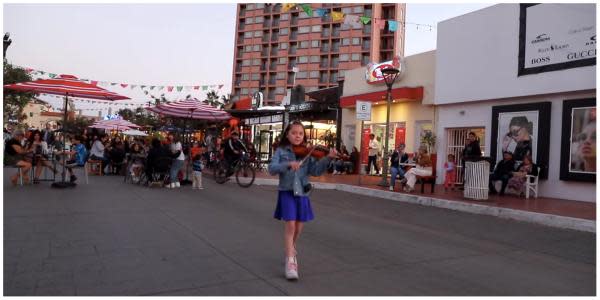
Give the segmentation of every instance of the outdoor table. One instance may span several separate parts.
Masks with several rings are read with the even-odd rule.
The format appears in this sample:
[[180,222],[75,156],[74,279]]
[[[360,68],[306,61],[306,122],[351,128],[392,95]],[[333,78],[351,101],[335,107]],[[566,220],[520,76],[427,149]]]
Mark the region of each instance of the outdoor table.
[[416,164],[414,163],[399,163],[399,166],[407,167],[405,166],[412,167],[416,167]]

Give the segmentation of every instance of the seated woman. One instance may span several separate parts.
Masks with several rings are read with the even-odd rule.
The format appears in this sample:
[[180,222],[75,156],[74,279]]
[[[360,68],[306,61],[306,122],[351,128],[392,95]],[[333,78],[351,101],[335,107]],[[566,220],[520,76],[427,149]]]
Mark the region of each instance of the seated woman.
[[520,196],[524,196],[525,192],[525,188],[527,178],[526,175],[537,175],[537,167],[533,164],[530,156],[525,156],[521,165],[519,166],[517,171],[512,173],[512,177],[508,180],[507,189],[507,193],[516,195]]
[[143,168],[146,155],[144,150],[138,143],[134,143],[131,147],[130,152],[131,166],[129,171],[132,176],[133,181],[136,182],[139,180],[139,177]]
[[48,158],[49,151],[47,143],[41,138],[41,133],[36,129],[32,134],[26,148],[33,150],[33,155],[34,153],[32,164],[36,166],[35,172],[34,179],[33,183],[39,183],[39,178],[44,167],[46,167],[50,170],[56,175],[57,171],[53,166],[51,162]]
[[416,167],[410,169],[404,174],[405,178],[401,181],[407,183],[403,190],[406,192],[410,192],[414,191],[414,186],[416,182],[416,176],[432,176],[432,162],[430,157],[427,152],[427,148],[425,145],[421,145],[418,151],[418,153],[415,159]]
[[335,159],[333,163],[335,168],[334,169],[333,175],[339,174],[343,174],[344,172],[349,173],[348,170],[348,164],[345,163],[350,160],[350,156],[345,146],[343,144],[342,146],[339,153],[339,157]]
[[[13,133],[13,138],[6,141],[5,148],[5,156],[7,160],[6,163],[9,165],[14,165],[21,168],[21,173],[25,184],[29,181],[29,171],[32,166],[31,162],[24,157],[33,153],[33,149],[25,149],[21,143],[24,138],[24,134],[22,130],[15,130]],[[17,185],[19,177],[19,172],[10,178],[13,185]]]

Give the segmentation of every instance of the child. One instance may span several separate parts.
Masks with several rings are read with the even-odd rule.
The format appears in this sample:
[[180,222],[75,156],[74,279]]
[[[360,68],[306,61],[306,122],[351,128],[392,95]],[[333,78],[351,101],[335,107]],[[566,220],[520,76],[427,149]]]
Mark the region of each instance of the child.
[[72,150],[65,153],[70,154],[74,154],[73,159],[66,161],[66,168],[70,176],[70,182],[72,183],[76,181],[77,179],[73,172],[73,167],[84,167],[87,159],[87,150],[81,142],[83,140],[83,136],[78,135],[71,138]]
[[325,172],[332,158],[338,154],[333,148],[327,156],[320,160],[308,156],[304,159],[296,156],[293,150],[293,146],[301,146],[307,144],[304,128],[300,121],[293,121],[286,128],[281,136],[281,140],[268,168],[270,175],[279,174],[278,197],[274,218],[285,221],[284,230],[285,260],[285,275],[287,279],[298,279],[298,267],[295,246],[299,236],[302,231],[304,222],[314,219],[309,198],[307,194],[310,190],[311,186],[308,180],[308,176],[318,176]]
[[454,185],[456,180],[455,165],[455,157],[452,153],[448,155],[448,160],[444,165],[445,172],[444,189],[446,192],[449,187],[453,190],[454,190]]
[[200,154],[196,154],[193,158],[193,189],[204,189],[202,183],[202,164],[201,159],[202,155]]

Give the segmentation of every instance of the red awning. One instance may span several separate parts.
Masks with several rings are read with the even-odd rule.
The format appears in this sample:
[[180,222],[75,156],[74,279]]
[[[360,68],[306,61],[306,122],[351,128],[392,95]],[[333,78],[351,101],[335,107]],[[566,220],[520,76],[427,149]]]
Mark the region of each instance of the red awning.
[[[363,94],[341,97],[340,102],[340,107],[354,107],[357,100],[375,102],[385,101],[387,90]],[[419,87],[411,88],[407,87],[398,88],[392,89],[392,100],[404,99],[408,99],[416,101],[422,101],[424,91],[423,87]]]

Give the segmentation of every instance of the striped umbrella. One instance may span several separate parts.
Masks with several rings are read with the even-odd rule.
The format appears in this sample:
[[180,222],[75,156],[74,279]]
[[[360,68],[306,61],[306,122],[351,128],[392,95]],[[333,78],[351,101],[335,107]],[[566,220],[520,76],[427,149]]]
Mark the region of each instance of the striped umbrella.
[[92,125],[88,127],[93,128],[108,129],[113,130],[127,130],[142,127],[126,120],[112,119],[114,120],[101,120],[97,121]]
[[188,118],[200,120],[216,121],[229,120],[232,116],[223,110],[203,103],[196,99],[187,99],[178,101],[147,107],[145,108],[152,112],[167,116],[176,117]]

